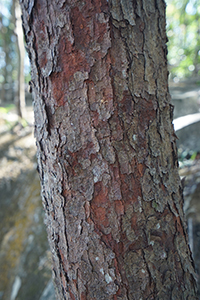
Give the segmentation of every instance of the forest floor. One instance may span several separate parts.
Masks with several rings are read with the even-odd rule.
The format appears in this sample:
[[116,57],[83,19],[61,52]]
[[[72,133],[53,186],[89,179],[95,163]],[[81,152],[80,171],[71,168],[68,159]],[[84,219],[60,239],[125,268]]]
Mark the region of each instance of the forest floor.
[[28,103],[26,117],[26,121],[19,122],[14,109],[10,109],[8,113],[3,106],[0,109],[0,199],[1,203],[0,220],[0,299],[5,300],[9,299],[16,300],[18,299],[23,300],[55,300],[54,290],[51,278],[51,255],[49,249],[44,222],[44,213],[40,193],[40,188],[39,177],[37,172],[36,151],[35,141],[33,135],[33,116],[32,103]]
[[[35,141],[33,135],[33,118],[32,103],[28,102],[25,121],[19,122],[14,108],[6,110],[6,106],[0,105],[0,199],[1,203],[0,220],[0,300],[13,299],[28,300],[55,300],[55,296],[51,279],[51,262],[45,227],[43,222],[44,216],[40,194],[40,190],[39,177],[37,172],[36,151]],[[181,177],[186,177],[184,193],[185,197],[185,211],[187,219],[189,235],[189,240],[198,273],[200,269],[200,166],[200,148],[198,135],[200,131],[200,122],[199,122],[177,132],[178,139],[180,166],[180,173]],[[175,106],[175,119],[185,114],[191,114],[199,112],[200,105],[199,98],[199,92],[200,88],[198,84],[189,82],[185,82],[177,85],[171,85],[170,89],[172,97],[172,101]],[[194,138],[193,133],[197,134]]]

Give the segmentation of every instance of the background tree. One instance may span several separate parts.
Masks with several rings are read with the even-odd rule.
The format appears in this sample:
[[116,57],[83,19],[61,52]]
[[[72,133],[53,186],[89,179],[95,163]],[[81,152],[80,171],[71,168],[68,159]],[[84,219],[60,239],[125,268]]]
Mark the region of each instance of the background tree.
[[18,82],[16,102],[17,113],[20,117],[24,117],[26,104],[25,101],[25,81],[24,70],[25,52],[24,39],[22,26],[21,13],[21,9],[18,0],[13,0],[13,2],[15,13],[15,33],[17,37],[17,46],[18,66],[18,77],[17,84]]
[[16,67],[15,52],[16,54],[15,42],[16,38],[14,32],[15,25],[14,24],[14,16],[12,12],[12,1],[3,6],[0,5],[0,84],[1,92],[0,96],[2,101],[6,101],[8,96],[6,92],[10,88],[11,93],[12,97],[10,98],[14,98],[14,80],[16,80],[16,75],[15,71]]
[[27,74],[27,68],[29,73],[29,67],[24,68],[25,54],[24,39],[22,27],[21,14],[21,9],[18,0],[12,0],[8,1],[4,0],[0,5],[0,72],[0,87],[1,91],[0,96],[0,100],[5,103],[8,102],[15,102],[17,114],[21,117],[24,117],[25,109],[25,80],[27,83],[30,78]]
[[194,273],[187,237],[182,205],[182,189],[177,169],[178,165],[174,132],[172,124],[172,108],[168,91],[167,74],[165,19],[165,1],[97,1],[25,1],[21,2],[23,14],[23,22],[32,68],[32,83],[34,99],[35,125],[38,161],[42,190],[43,202],[46,212],[47,231],[53,259],[53,272],[59,299],[196,299]]

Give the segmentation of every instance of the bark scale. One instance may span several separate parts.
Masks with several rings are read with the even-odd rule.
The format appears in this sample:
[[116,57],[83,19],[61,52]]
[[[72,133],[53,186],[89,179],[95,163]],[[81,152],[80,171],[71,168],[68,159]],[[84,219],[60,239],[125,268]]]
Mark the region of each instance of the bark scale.
[[128,1],[120,0],[54,1],[46,0],[28,1],[22,0],[23,22],[32,68],[32,83],[34,99],[35,123],[35,133],[43,202],[46,212],[47,231],[53,259],[53,273],[57,289],[58,299],[138,299],[196,299],[194,272],[190,251],[188,245],[182,202],[182,189],[178,171],[175,136],[172,124],[173,109],[168,90],[168,79],[166,54],[165,7],[164,1]]

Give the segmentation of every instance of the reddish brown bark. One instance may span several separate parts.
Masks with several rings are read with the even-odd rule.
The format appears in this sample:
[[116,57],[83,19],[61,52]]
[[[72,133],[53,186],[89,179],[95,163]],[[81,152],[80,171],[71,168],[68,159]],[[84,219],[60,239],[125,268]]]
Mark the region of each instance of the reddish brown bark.
[[53,260],[53,271],[59,299],[196,299],[194,273],[190,251],[188,245],[182,205],[182,189],[177,169],[177,160],[175,138],[172,123],[172,109],[168,87],[166,54],[165,5],[164,1],[107,1],[101,0],[89,1],[57,1],[22,1],[24,28],[32,66],[35,120],[35,133],[38,150],[38,160],[49,241],[51,247]]

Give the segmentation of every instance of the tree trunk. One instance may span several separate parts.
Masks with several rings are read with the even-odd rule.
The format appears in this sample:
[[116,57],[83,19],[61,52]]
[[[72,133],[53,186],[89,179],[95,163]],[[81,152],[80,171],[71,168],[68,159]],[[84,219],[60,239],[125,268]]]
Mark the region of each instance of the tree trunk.
[[182,201],[182,189],[178,171],[175,136],[172,124],[172,107],[168,90],[167,57],[165,23],[165,1],[132,0],[58,1],[48,0],[28,1],[22,0],[23,22],[32,68],[32,82],[34,98],[35,130],[39,170],[41,181],[43,202],[46,212],[47,231],[53,259],[53,273],[59,299],[115,299],[196,299],[194,271],[188,243]]
[[12,76],[11,71],[8,71],[8,65],[13,64],[11,63],[10,52],[11,35],[12,30],[8,27],[10,26],[4,26],[3,23],[3,17],[1,13],[0,16],[0,29],[1,43],[2,51],[4,54],[4,64],[5,65],[1,66],[1,74],[3,77],[3,82],[1,82],[0,89],[0,103],[5,102],[7,101],[9,97],[7,97],[6,90],[8,90],[9,89],[5,86],[9,84],[10,85],[9,87],[12,91],[13,89],[13,85],[11,81],[12,81]]
[[25,110],[26,105],[25,100],[25,94],[24,73],[24,65],[25,53],[24,40],[22,26],[21,13],[21,9],[19,4],[19,0],[12,0],[14,1],[15,15],[15,33],[17,37],[17,45],[18,65],[18,85],[17,89],[16,106],[18,116],[22,118],[23,117],[25,116]]

